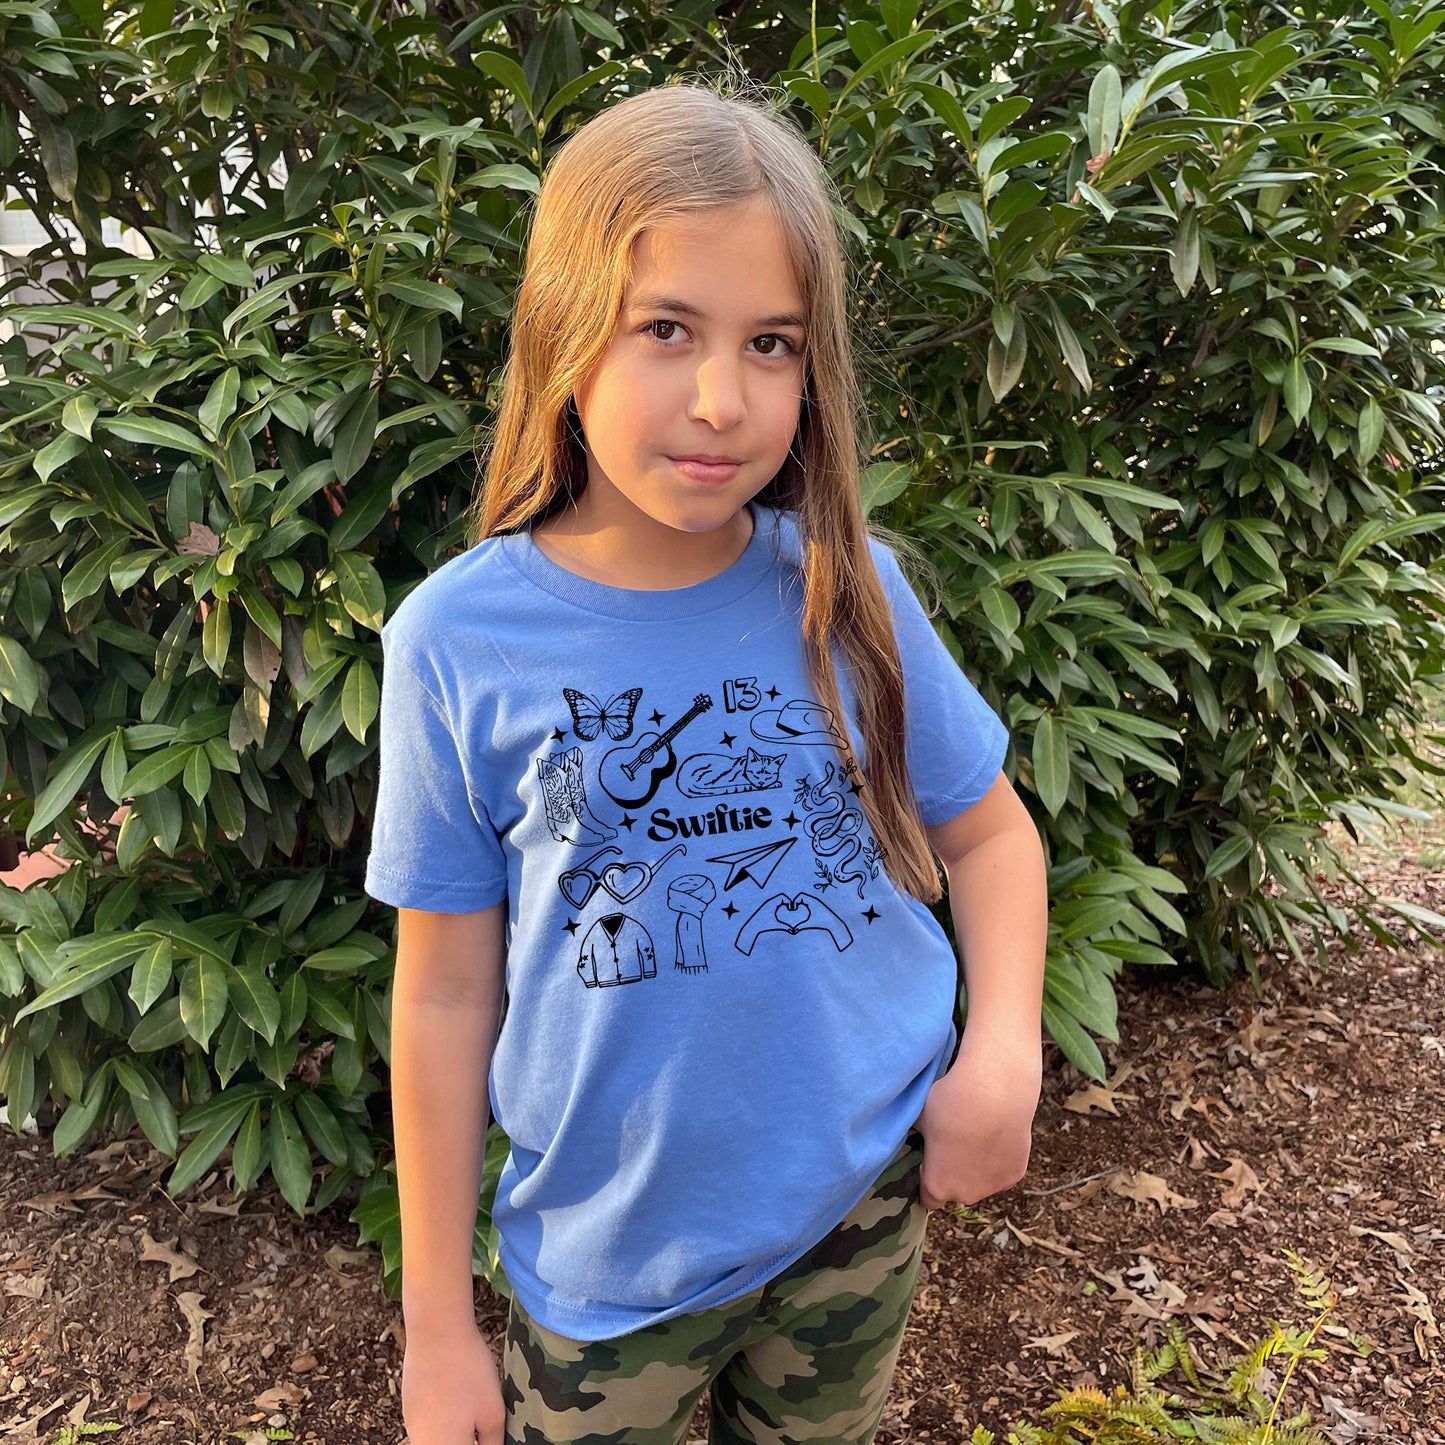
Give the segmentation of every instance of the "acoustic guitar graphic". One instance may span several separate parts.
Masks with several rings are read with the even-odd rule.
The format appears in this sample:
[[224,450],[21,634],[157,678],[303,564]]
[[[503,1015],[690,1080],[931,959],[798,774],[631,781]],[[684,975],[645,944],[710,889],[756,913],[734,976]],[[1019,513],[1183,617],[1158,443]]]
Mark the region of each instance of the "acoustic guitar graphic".
[[670,744],[672,739],[694,719],[714,705],[710,696],[698,693],[689,711],[663,733],[649,732],[627,745],[613,749],[604,756],[599,767],[599,782],[603,789],[616,803],[625,808],[641,807],[651,800],[660,785],[676,769],[677,761]]

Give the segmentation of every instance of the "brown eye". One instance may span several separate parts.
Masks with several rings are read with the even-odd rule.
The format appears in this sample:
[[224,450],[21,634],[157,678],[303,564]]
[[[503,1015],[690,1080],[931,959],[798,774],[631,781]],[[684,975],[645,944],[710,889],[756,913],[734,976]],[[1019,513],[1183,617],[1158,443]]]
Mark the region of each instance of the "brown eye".
[[[782,343],[787,349],[787,354],[796,354],[796,349],[790,339],[778,334],[766,334],[756,339]],[[770,357],[785,354],[777,351],[768,351],[763,354]]]

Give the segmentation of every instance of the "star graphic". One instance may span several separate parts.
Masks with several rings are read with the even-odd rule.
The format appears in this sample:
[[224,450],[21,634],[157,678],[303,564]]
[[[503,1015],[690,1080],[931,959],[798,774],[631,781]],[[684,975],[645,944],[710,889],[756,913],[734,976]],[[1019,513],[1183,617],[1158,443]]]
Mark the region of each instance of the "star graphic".
[[570,918],[564,926],[564,931],[566,931],[571,935],[575,936],[575,933],[579,925],[576,920]]
[[880,916],[870,903],[870,907],[862,915],[870,924]]
[[729,901],[723,910],[727,915],[730,918],[737,912],[739,911],[731,901]]
[[725,732],[720,740],[723,745],[731,748],[735,740],[735,736]]
[[780,695],[778,690],[775,686],[769,688],[766,693],[770,700],[775,700]]
[[849,791],[856,797],[862,790],[862,785],[856,782],[854,782],[849,785]]
[[635,820],[632,815],[624,815],[620,824],[630,832],[633,826]]
[[651,714],[650,719],[654,724],[660,724],[666,715],[654,709],[654,712]]
[[791,829],[797,825],[799,820],[794,813],[790,812],[787,816],[782,819]]
[[565,731],[559,728],[554,730],[552,736],[553,740],[560,743],[565,740],[567,735]]

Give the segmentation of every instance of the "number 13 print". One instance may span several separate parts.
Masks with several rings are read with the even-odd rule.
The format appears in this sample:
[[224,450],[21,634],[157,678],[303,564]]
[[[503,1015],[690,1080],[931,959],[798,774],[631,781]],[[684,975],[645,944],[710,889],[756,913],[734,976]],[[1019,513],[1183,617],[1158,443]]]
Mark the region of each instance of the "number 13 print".
[[724,680],[723,687],[726,712],[753,711],[761,702],[761,695],[756,687],[756,676]]

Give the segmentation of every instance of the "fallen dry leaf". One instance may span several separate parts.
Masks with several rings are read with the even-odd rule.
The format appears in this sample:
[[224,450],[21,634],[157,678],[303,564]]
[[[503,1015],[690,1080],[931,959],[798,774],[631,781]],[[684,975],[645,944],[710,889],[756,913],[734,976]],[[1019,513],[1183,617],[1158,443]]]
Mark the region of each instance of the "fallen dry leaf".
[[1412,1256],[1417,1252],[1411,1243],[1403,1234],[1393,1231],[1383,1231],[1364,1226],[1350,1224],[1349,1229],[1350,1233],[1357,1237],[1370,1236],[1379,1239],[1402,1255]]
[[1440,1331],[1430,1302],[1423,1292],[1401,1278],[1402,1294],[1394,1297],[1405,1304],[1405,1312],[1416,1321],[1413,1332],[1415,1342],[1421,1358],[1427,1361],[1431,1359],[1434,1353],[1426,1341],[1440,1338]]
[[271,1388],[255,1397],[254,1403],[259,1409],[274,1410],[297,1406],[305,1400],[309,1392],[297,1385],[287,1382]]
[[186,1367],[192,1381],[196,1384],[204,1346],[204,1321],[213,1317],[212,1312],[204,1309],[201,1302],[205,1296],[197,1292],[192,1291],[179,1294],[175,1299],[189,1326],[189,1336],[184,1351]]
[[362,1249],[349,1249],[339,1244],[334,1244],[326,1252],[324,1259],[335,1271],[342,1272],[345,1266],[365,1266],[371,1264],[375,1256],[373,1251]]
[[1163,1177],[1141,1169],[1132,1171],[1122,1170],[1113,1171],[1104,1181],[1107,1188],[1117,1195],[1142,1203],[1155,1203],[1163,1214],[1171,1208],[1185,1209],[1198,1207],[1198,1201],[1178,1194],[1170,1188]]
[[1256,1173],[1250,1165],[1242,1159],[1231,1156],[1225,1169],[1221,1171],[1208,1171],[1210,1177],[1228,1181],[1229,1187],[1223,1191],[1222,1202],[1231,1209],[1238,1208],[1243,1204],[1247,1191],[1261,1192],[1262,1186]]
[[158,1242],[145,1230],[141,1231],[142,1251],[140,1257],[141,1262],[159,1262],[168,1265],[170,1284],[198,1273],[199,1266],[196,1261],[185,1254],[177,1252],[172,1246],[177,1242],[178,1238],[168,1241]]
[[1030,1338],[1022,1348],[1026,1349],[1042,1349],[1049,1355],[1056,1358],[1061,1358],[1067,1353],[1066,1348],[1067,1344],[1079,1335],[1080,1331],[1065,1331],[1055,1334]]
[[1095,1108],[1114,1116],[1118,1115],[1117,1101],[1137,1102],[1137,1095],[1116,1091],[1098,1083],[1091,1083],[1071,1094],[1065,1101],[1063,1107],[1073,1112],[1087,1115]]
[[26,1276],[6,1277],[0,1287],[0,1292],[7,1296],[33,1300],[38,1300],[45,1294],[49,1283],[48,1271],[39,1271],[34,1274]]

